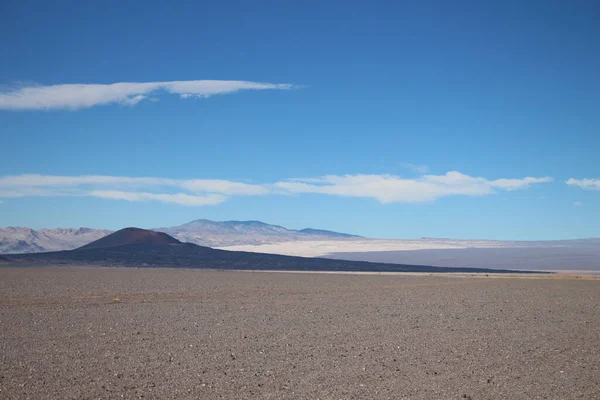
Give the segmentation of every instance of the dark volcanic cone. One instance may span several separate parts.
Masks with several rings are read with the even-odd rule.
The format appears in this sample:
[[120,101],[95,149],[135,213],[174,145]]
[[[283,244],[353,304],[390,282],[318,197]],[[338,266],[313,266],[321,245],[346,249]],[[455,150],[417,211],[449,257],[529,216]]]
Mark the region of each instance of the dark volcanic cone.
[[120,230],[88,244],[78,248],[77,250],[85,250],[106,248],[133,244],[156,245],[171,245],[182,244],[180,241],[164,233],[141,229],[140,228],[129,227]]

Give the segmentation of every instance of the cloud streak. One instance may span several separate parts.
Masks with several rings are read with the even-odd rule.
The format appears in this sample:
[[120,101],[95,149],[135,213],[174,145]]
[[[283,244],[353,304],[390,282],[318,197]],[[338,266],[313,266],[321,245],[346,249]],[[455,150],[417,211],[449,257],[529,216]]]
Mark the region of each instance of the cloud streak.
[[481,196],[496,193],[499,189],[508,191],[527,188],[534,184],[551,182],[553,178],[547,177],[537,178],[529,177],[518,179],[504,179],[490,180],[479,177],[472,177],[456,171],[451,171],[443,175],[425,175],[417,179],[406,179],[392,175],[330,175],[315,179],[295,179],[276,183],[275,186],[285,192],[294,193],[316,193],[340,196],[373,198],[384,204],[396,202],[409,203],[429,202],[442,197],[459,195],[470,196]]
[[551,177],[488,180],[481,177],[474,177],[455,171],[451,171],[443,175],[424,175],[415,179],[407,179],[392,175],[329,175],[315,178],[293,179],[271,183],[257,184],[215,179],[177,179],[153,177],[131,177],[96,175],[74,176],[43,175],[33,174],[0,177],[0,198],[21,197],[83,196],[135,202],[140,201],[155,201],[190,206],[200,206],[220,204],[233,196],[289,195],[311,193],[347,197],[371,198],[383,203],[414,203],[429,202],[443,197],[460,195],[465,196],[482,196],[504,191],[526,189],[535,184],[551,182]]
[[582,179],[577,179],[571,178],[566,181],[566,184],[572,186],[576,186],[586,190],[600,190],[600,179],[588,179],[590,178]]
[[0,92],[0,109],[9,110],[41,110],[64,109],[74,110],[109,104],[118,104],[128,106],[133,106],[145,100],[162,93],[177,95],[182,99],[193,98],[206,98],[214,95],[235,93],[244,90],[287,90],[296,87],[291,84],[280,84],[244,81],[204,80],[186,81],[141,82],[124,82],[109,84],[67,84],[44,86],[22,86],[6,91]]
[[225,180],[207,179],[175,179],[151,177],[133,177],[94,175],[76,176],[64,176],[29,174],[23,175],[0,177],[0,198],[17,197],[83,196],[117,200],[136,201],[155,201],[190,206],[216,205],[225,201],[231,196],[254,196],[268,194],[268,189],[262,185],[258,185]]
[[192,195],[183,193],[167,194],[159,194],[143,192],[133,192],[109,190],[98,190],[88,192],[87,195],[101,198],[117,200],[138,201],[150,201],[154,200],[166,203],[171,203],[188,206],[197,206],[214,205],[219,204],[225,201],[227,197],[219,194],[199,195]]
[[158,187],[171,187],[188,190],[194,192],[205,192],[218,193],[226,195],[260,195],[265,194],[269,191],[263,186],[226,180],[206,179],[176,179],[149,177],[133,177],[94,175],[74,176],[42,175],[34,174],[24,174],[26,175],[8,176],[0,177],[0,188],[23,188],[27,189],[56,188],[66,189],[75,187],[98,186],[107,186],[127,188]]

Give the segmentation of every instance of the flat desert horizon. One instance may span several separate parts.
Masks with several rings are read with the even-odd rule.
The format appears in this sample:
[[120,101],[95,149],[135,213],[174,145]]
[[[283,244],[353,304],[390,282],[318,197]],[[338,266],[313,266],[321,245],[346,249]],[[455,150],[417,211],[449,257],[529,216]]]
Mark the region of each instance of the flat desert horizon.
[[293,241],[252,245],[252,244],[217,247],[224,250],[252,252],[307,257],[320,257],[343,260],[420,265],[427,265],[443,267],[461,267],[524,270],[593,275],[600,275],[600,239],[525,241],[426,238],[422,239],[386,239],[354,238],[347,240],[317,240]]
[[[600,274],[600,238],[588,238],[561,240],[502,240],[437,238],[429,237],[417,239],[382,239],[362,237],[333,231],[313,229],[295,230],[254,220],[246,221],[213,221],[202,219],[171,227],[154,229],[147,232],[162,232],[179,241],[222,250],[306,257],[317,257],[349,261],[365,261],[375,263],[463,268],[506,269],[526,271],[545,271],[576,274]],[[102,229],[76,228],[38,229],[8,227],[0,229],[0,254],[10,258],[11,254],[25,253],[31,254],[75,249],[117,232]]]
[[597,342],[600,325],[600,280],[591,277],[581,278],[550,275],[524,276],[427,274],[245,272],[212,270],[74,267],[21,268],[4,267],[0,269],[0,340],[1,350],[0,397],[13,399],[160,398],[421,399],[555,399],[598,398],[600,391],[600,353]]

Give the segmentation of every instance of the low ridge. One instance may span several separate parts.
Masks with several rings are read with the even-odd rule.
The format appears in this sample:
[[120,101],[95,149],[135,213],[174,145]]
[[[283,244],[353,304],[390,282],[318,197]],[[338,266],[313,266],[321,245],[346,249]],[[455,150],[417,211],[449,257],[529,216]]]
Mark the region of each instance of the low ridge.
[[321,229],[306,228],[297,231],[301,233],[309,235],[319,235],[332,237],[351,238],[361,238],[361,236],[333,231]]
[[106,236],[81,247],[75,250],[85,250],[105,248],[134,244],[157,245],[172,245],[181,244],[183,243],[165,233],[130,227],[119,230]]

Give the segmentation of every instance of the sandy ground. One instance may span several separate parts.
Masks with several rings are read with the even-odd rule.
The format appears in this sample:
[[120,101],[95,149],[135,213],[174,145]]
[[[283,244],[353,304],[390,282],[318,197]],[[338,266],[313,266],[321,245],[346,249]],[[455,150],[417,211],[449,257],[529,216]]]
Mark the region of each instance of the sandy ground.
[[184,398],[236,399],[600,399],[600,281],[596,279],[490,277],[359,274],[328,274],[155,269],[64,268],[30,269],[0,268],[0,399]]

